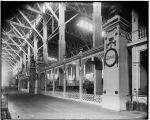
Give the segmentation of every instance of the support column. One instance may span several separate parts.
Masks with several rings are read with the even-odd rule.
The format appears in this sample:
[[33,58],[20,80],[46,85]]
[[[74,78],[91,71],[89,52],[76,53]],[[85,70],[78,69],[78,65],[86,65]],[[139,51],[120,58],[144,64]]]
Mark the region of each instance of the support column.
[[[94,70],[94,95],[96,95],[96,73],[95,64],[93,64]],[[94,59],[94,58],[93,57],[93,59]]]
[[66,7],[65,4],[61,3],[59,3],[59,45],[58,43],[59,47],[59,54],[58,52],[59,58],[59,62],[62,62],[64,58],[64,56],[66,53],[66,49],[65,34],[65,11]]
[[137,52],[136,47],[135,45],[132,49],[132,95],[136,95],[132,98],[135,98],[135,96],[138,97],[137,95],[138,95],[137,91],[138,93],[139,84],[138,86],[139,74],[138,70],[139,68],[139,63],[138,65],[139,60],[138,55],[138,50]]
[[28,77],[27,84],[27,88],[29,93],[30,86],[30,82]]
[[[140,51],[143,51],[147,49],[147,45],[145,44],[146,45],[137,46],[133,46],[132,51],[132,96],[133,94],[132,99],[134,102],[136,100],[137,101],[139,89],[141,85],[140,78],[141,73],[140,75],[140,69],[143,69],[141,68],[140,67]],[[147,79],[146,76],[145,79]],[[143,81],[142,82],[143,84]]]
[[52,34],[54,31],[54,17],[52,15]]
[[[128,55],[127,44],[127,40],[126,36],[128,35],[129,29],[129,25],[125,24],[124,21],[129,24],[128,21],[122,20],[120,16],[116,15],[108,21],[105,25],[106,34],[105,38],[104,47],[104,53],[105,51],[104,60],[105,65],[104,67],[105,71],[104,72],[104,91],[102,103],[102,106],[106,108],[111,109],[118,111],[122,110],[126,110],[126,102],[130,99],[128,95],[129,94],[129,90],[128,67]],[[116,21],[115,23],[112,21]]]
[[30,68],[30,52],[31,54],[30,46],[28,44],[28,68]]
[[79,81],[80,77],[80,66],[79,62],[80,61],[76,62],[76,80]]
[[20,69],[22,69],[22,57],[20,57]]
[[82,100],[83,86],[83,69],[82,56],[82,51],[79,52],[81,53],[79,53],[81,58],[80,59],[79,63],[80,67],[80,73],[79,86],[79,92],[80,100]]
[[86,74],[86,66],[87,65],[83,64],[83,76],[87,75]]
[[52,73],[53,81],[53,94],[54,96],[55,84],[55,78],[54,69],[52,69]]
[[[37,57],[38,57],[38,49],[37,49],[38,48],[38,39],[36,38],[36,33],[34,33],[34,38],[33,39],[34,39],[34,51],[33,52],[34,52],[34,60],[37,65],[38,61]],[[34,89],[34,92],[35,94],[38,94],[38,92],[39,90],[38,89],[40,88],[38,87],[38,74],[37,74],[37,68],[36,68],[36,71],[35,74],[36,74],[36,79],[35,79],[35,89]],[[36,66],[37,67],[37,66]]]
[[46,96],[47,86],[47,71],[45,71],[45,94]]
[[101,8],[101,3],[99,2],[94,2],[93,5],[93,48],[98,47],[103,44],[102,37],[102,23]]
[[35,86],[34,93],[37,94],[38,90],[38,80],[35,80]]
[[24,70],[24,75],[26,71],[26,56],[23,52],[23,58]]
[[65,98],[66,88],[66,65],[64,65],[64,84],[63,82],[64,90],[64,96]]
[[20,81],[18,77],[18,92],[20,89]]
[[132,41],[137,41],[138,39],[138,34],[139,34],[138,30],[138,26],[139,18],[138,13],[134,10],[132,10]]
[[27,73],[28,77],[30,74],[30,53],[31,55],[30,45],[28,45],[28,62]]
[[37,42],[38,44],[38,39],[36,38],[36,34],[34,32],[34,59],[37,63],[37,56],[38,50],[37,49],[38,45]]
[[43,53],[44,63],[48,64],[46,63],[48,63],[48,51],[47,38],[47,21],[44,15],[43,18]]

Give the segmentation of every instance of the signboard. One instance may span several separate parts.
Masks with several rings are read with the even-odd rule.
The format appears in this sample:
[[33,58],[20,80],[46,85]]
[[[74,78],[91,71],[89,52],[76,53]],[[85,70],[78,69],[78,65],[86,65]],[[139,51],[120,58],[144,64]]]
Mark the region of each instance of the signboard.
[[106,66],[111,67],[115,65],[118,61],[118,55],[116,49],[112,48],[111,48],[107,50],[104,57],[104,61],[105,65],[108,65]]

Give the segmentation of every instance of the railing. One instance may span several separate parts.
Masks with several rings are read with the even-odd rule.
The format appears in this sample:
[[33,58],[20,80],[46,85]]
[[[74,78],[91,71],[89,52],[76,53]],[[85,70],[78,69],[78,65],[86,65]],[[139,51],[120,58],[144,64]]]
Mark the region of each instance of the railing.
[[82,100],[87,101],[99,103],[101,103],[102,99],[101,95],[87,94],[82,94]]
[[66,92],[65,95],[66,99],[67,98],[79,99],[80,95],[79,97],[79,92]]
[[56,96],[63,97],[63,92],[61,91],[55,91],[54,94]]
[[142,27],[144,28],[141,28],[138,30],[139,34],[139,39],[146,38],[147,36],[146,31],[147,33],[146,28],[147,27]]
[[[65,98],[70,98],[75,100],[79,99],[77,100],[80,100],[80,96],[79,92],[65,92],[65,93],[62,91],[53,91],[55,92],[51,91],[46,91],[46,94],[45,93],[45,91],[41,90],[40,93],[40,94],[51,96],[55,96]],[[86,101],[96,103],[101,103],[102,99],[102,96],[101,95],[87,94],[82,94],[82,98],[81,96],[82,101]]]

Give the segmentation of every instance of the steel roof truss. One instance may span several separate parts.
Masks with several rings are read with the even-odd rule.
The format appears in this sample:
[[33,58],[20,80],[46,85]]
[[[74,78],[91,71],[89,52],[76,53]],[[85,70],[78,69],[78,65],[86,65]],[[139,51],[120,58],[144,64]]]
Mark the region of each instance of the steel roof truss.
[[19,12],[23,17],[29,24],[39,36],[43,39],[42,35],[41,35],[31,23],[29,19],[22,13],[24,12],[19,11]]
[[19,31],[14,25],[10,23],[11,25],[17,32],[28,44],[33,50],[33,47],[28,41]]
[[18,45],[9,35],[9,34],[6,33],[10,40],[21,50],[27,55],[27,54],[23,49],[23,48]]

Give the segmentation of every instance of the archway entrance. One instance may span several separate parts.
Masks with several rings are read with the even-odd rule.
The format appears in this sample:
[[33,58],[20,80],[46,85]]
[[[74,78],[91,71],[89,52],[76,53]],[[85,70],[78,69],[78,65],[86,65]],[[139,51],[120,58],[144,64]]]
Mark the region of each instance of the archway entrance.
[[83,70],[83,93],[89,94],[93,94],[102,95],[103,91],[103,85],[102,70],[103,68],[101,59],[96,56],[95,57],[87,59],[85,62]]

